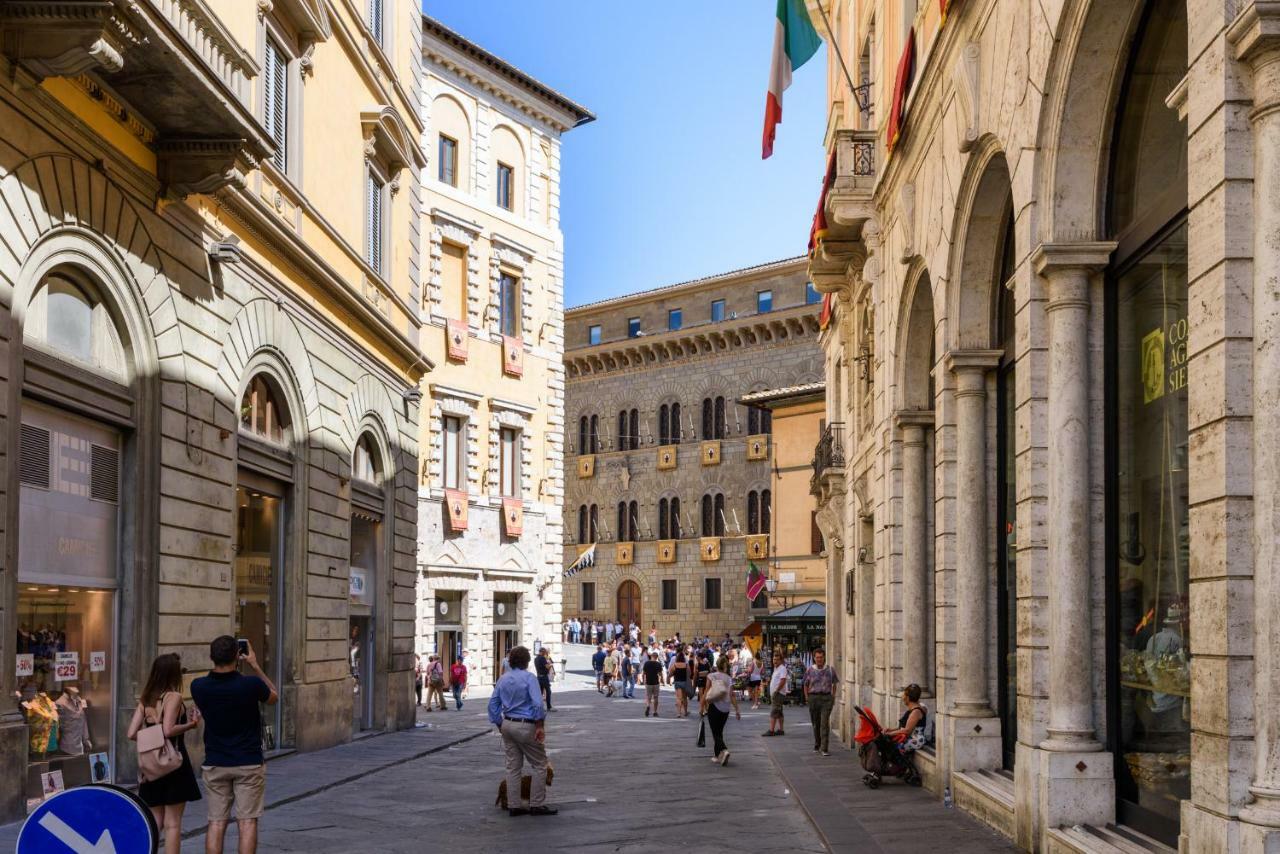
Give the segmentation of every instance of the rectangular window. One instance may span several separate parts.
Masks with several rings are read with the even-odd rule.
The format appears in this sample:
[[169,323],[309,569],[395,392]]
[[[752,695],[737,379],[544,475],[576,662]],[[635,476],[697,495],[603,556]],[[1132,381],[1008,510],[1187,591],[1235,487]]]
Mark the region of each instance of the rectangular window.
[[628,337],[631,338],[639,337],[641,333],[641,319],[638,317],[633,317],[628,319]]
[[457,183],[457,160],[458,144],[456,140],[441,133],[438,139],[438,181],[456,187]]
[[377,42],[381,45],[384,43],[384,13],[383,8],[384,0],[369,0],[368,16],[368,23],[370,30]]
[[513,275],[503,272],[500,277],[500,288],[499,301],[501,334],[511,337],[520,337],[520,288],[521,280]]
[[443,310],[446,316],[453,319],[467,320],[467,251],[465,247],[444,242],[442,246],[441,273],[441,285],[443,297]]
[[501,454],[500,466],[501,474],[501,495],[505,497],[520,497],[520,431],[509,428],[502,428],[500,432],[501,438],[500,446]]
[[717,610],[721,609],[721,578],[706,578],[704,581],[704,610]]
[[384,275],[383,262],[384,232],[384,183],[371,171],[367,171],[366,176],[366,260],[379,276]]
[[711,301],[711,322],[718,322],[723,321],[725,316],[725,301],[722,299]]
[[806,284],[806,291],[805,300],[806,304],[815,304],[820,302],[822,298],[822,294],[818,292],[815,286],[811,281]]
[[276,147],[270,159],[279,171],[288,173],[288,134],[287,130],[288,110],[288,57],[271,36],[265,38],[265,46],[262,76],[263,94],[263,125]]
[[675,309],[670,309],[668,313],[668,329],[672,331],[682,329],[682,309],[677,308]]
[[589,345],[597,345],[601,343],[601,325],[590,325],[588,331]]
[[455,416],[444,416],[443,421],[443,468],[442,477],[445,489],[463,489],[465,482],[465,461],[466,457],[465,444],[465,428],[463,419]]
[[772,310],[773,300],[773,295],[771,290],[757,291],[757,313],[766,313]]
[[513,181],[514,175],[512,166],[500,163],[497,165],[496,201],[499,206],[508,210],[513,210]]
[[594,611],[596,607],[595,582],[581,582],[581,594],[580,598],[581,610],[586,611]]
[[677,610],[677,579],[663,579],[661,589],[661,606],[663,610]]

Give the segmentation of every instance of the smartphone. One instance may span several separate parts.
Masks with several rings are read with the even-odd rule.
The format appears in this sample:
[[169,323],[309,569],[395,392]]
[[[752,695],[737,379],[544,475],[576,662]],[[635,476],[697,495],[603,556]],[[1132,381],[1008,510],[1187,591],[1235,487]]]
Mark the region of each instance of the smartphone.
[[238,656],[243,657],[247,657],[249,650],[249,643],[247,639],[239,638],[237,641]]

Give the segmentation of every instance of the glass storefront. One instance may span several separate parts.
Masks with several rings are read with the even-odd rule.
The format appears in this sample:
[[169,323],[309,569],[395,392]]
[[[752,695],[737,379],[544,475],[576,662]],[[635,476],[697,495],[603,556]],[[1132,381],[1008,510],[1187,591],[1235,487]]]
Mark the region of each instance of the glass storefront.
[[1180,826],[1180,800],[1191,797],[1191,742],[1188,487],[1188,309],[1186,197],[1187,189],[1187,127],[1166,99],[1185,77],[1187,60],[1187,6],[1179,0],[1150,0],[1136,34],[1117,115],[1109,207],[1110,234],[1118,243],[1107,281],[1107,526],[1109,646],[1108,740],[1115,757],[1118,820],[1175,846]]
[[520,606],[520,593],[495,593],[493,609],[493,645],[494,655],[492,675],[495,681],[502,672],[501,664],[512,648],[519,644]]
[[[234,599],[234,636],[249,640],[264,672],[280,686],[282,647],[281,613],[283,542],[283,498],[266,492],[264,487],[240,485],[237,489],[237,527]],[[263,707],[263,746],[267,751],[280,747],[281,704]]]
[[352,679],[352,733],[373,728],[374,632],[375,594],[377,587],[382,526],[380,520],[366,513],[354,513],[351,518],[351,530],[349,645],[348,653]]
[[1187,230],[1184,223],[1137,261],[1116,282],[1117,351],[1116,356],[1116,506],[1119,540],[1118,557],[1119,731],[1116,735],[1121,759],[1122,793],[1146,810],[1177,822],[1180,799],[1190,797],[1190,699],[1187,370]]
[[996,375],[997,389],[997,529],[996,533],[998,590],[997,601],[998,636],[998,712],[1001,719],[1004,768],[1011,770],[1014,766],[1017,738],[1017,625],[1018,621],[1016,520],[1017,500],[1016,456],[1016,375],[1014,322],[1015,302],[1013,289],[1006,286],[1014,271],[1012,215],[1010,211],[1000,276],[998,280],[998,326],[1003,355]]

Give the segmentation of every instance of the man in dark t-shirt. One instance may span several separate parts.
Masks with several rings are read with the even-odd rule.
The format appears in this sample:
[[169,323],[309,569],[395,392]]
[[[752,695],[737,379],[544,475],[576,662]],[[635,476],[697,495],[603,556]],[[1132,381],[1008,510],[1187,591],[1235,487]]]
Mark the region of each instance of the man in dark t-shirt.
[[604,677],[603,672],[604,662],[607,655],[602,645],[597,644],[597,650],[592,657],[592,662],[596,677],[597,691],[603,694],[604,688]]
[[664,677],[664,669],[658,658],[658,652],[651,652],[642,667],[642,675],[645,686],[646,701],[645,716],[649,716],[651,712],[654,717],[658,717],[658,706],[661,683]]
[[554,669],[549,649],[544,646],[534,660],[537,679],[539,686],[544,698],[544,703],[548,712],[552,711],[552,689],[551,682],[554,675]]
[[[260,704],[274,705],[279,700],[276,688],[262,671],[251,646],[245,640],[245,649],[241,652],[234,637],[223,635],[210,643],[210,656],[214,666],[208,675],[193,680],[190,693],[205,722],[204,736],[205,758],[202,768],[208,801],[208,826],[206,851],[222,852],[226,827],[234,803],[240,841],[239,854],[253,854],[257,848],[258,820],[264,812],[265,768],[262,746]],[[241,674],[237,668],[237,661],[245,662],[253,675]]]

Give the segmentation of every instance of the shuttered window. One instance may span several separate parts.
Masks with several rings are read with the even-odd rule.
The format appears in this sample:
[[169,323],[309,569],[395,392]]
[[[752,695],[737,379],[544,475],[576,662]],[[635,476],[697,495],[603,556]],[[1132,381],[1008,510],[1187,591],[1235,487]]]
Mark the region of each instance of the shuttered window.
[[91,462],[90,497],[96,500],[114,503],[118,502],[119,476],[119,456],[117,450],[96,445],[91,445]]
[[465,438],[464,423],[462,419],[454,416],[445,416],[443,420],[443,481],[446,489],[461,489],[464,482],[464,463],[465,455],[464,446]]
[[678,598],[677,594],[678,588],[678,583],[677,579],[663,579],[661,589],[661,606],[663,610],[674,610],[677,608]]
[[510,428],[504,428],[500,431],[501,437],[500,449],[501,453],[501,495],[505,497],[515,497],[519,496],[520,450],[520,432]]
[[266,36],[262,78],[264,89],[263,121],[268,134],[275,144],[275,150],[271,158],[274,165],[282,172],[287,172],[288,163],[287,150],[288,141],[287,122],[288,114],[287,57],[273,38]]
[[367,174],[366,201],[366,259],[378,275],[383,275],[384,217],[384,183],[370,170]]
[[520,295],[521,280],[513,275],[503,272],[500,277],[499,301],[501,334],[512,337],[519,337],[521,331],[520,324],[521,304]]
[[384,36],[384,19],[383,0],[369,0],[368,17],[368,24],[371,32],[379,44],[383,44]]
[[48,430],[24,423],[21,427],[20,438],[20,483],[48,490],[50,484],[50,434]]

